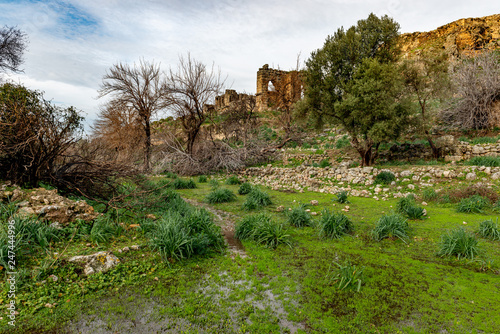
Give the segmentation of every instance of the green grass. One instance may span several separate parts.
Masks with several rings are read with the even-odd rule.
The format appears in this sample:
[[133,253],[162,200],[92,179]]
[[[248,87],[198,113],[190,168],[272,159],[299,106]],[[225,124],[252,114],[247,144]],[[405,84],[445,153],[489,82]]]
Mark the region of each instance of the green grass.
[[293,208],[291,211],[288,212],[287,216],[287,220],[289,224],[295,227],[302,227],[311,226],[312,224],[312,218],[309,212],[307,212],[305,208],[302,206],[301,206]]
[[334,271],[328,275],[328,279],[340,290],[345,290],[354,289],[358,292],[360,292],[362,283],[363,273],[364,267],[360,267],[355,265],[352,265],[350,261],[345,261],[345,263],[341,264],[334,262],[335,267],[336,267]]
[[335,194],[336,199],[335,197],[333,200],[339,203],[344,204],[349,203],[348,199],[348,195],[347,191],[343,190]]
[[[85,247],[85,238],[71,243],[63,254],[69,237],[51,240],[49,255],[37,247],[21,258],[17,295],[18,309],[16,332],[76,332],[86,326],[95,332],[142,332],[235,333],[440,333],[496,333],[500,319],[500,305],[494,296],[500,292],[498,284],[500,253],[498,242],[490,239],[481,240],[481,248],[488,257],[457,261],[457,256],[436,256],[441,234],[460,226],[478,232],[480,223],[485,220],[495,221],[496,216],[458,213],[453,205],[433,202],[426,206],[430,219],[410,223],[413,232],[407,242],[374,242],[370,235],[379,218],[397,206],[397,200],[377,201],[370,198],[350,197],[350,211],[345,213],[355,228],[351,238],[319,239],[314,227],[290,228],[286,232],[294,246],[269,248],[250,239],[242,240],[245,254],[212,252],[212,246],[207,254],[165,262],[159,252],[150,248],[149,234],[137,229],[128,229],[106,246]],[[144,222],[151,229],[165,218],[164,212],[173,206],[184,216],[191,217],[193,211],[170,189],[140,200],[140,209],[132,215],[121,213],[120,220],[129,223]],[[120,265],[103,274],[86,277],[79,276],[74,266],[58,261],[52,266],[54,252],[68,256],[93,253],[105,249],[113,250],[121,261]],[[275,212],[278,206],[291,207],[317,199],[320,203],[316,211],[332,208],[331,194],[315,193],[288,193],[265,189],[274,202],[260,211],[277,224],[284,223],[288,217],[282,212]],[[247,196],[240,196],[233,202],[213,204],[213,208],[231,213],[239,221],[251,215],[241,207]],[[359,281],[343,289],[339,288],[341,280],[335,281],[339,268],[334,262],[345,268],[347,281],[362,269],[360,293],[356,293]],[[202,202],[211,189],[209,184],[199,184],[197,190],[185,189],[178,191],[183,197]],[[212,215],[200,210],[196,219],[184,221],[187,229],[195,229]],[[134,244],[141,245],[141,250],[119,253],[117,249]],[[0,333],[11,333],[12,329],[4,322],[0,322]],[[152,213],[161,218],[155,221],[143,219],[144,213]],[[3,304],[8,299],[5,287],[0,293]],[[65,232],[71,234],[71,228],[85,229],[76,223]],[[59,276],[59,281],[51,282],[50,275]],[[226,187],[236,193],[238,185]],[[48,303],[58,303],[53,308],[44,307]]]
[[438,256],[444,257],[445,256],[454,256],[458,257],[458,259],[462,258],[473,259],[478,255],[480,251],[478,246],[478,242],[474,234],[466,231],[462,228],[458,228],[448,232],[441,237],[441,241],[439,247]]
[[245,195],[251,192],[253,188],[251,184],[247,182],[243,183],[242,183],[238,189],[238,194],[241,195]]
[[407,242],[409,238],[409,226],[407,220],[398,214],[392,214],[388,215],[384,215],[379,219],[372,232],[372,236],[374,240],[380,241],[386,238],[397,238],[403,241],[403,242]]
[[246,210],[255,210],[269,205],[273,203],[272,202],[270,196],[265,192],[257,188],[253,188],[248,194],[246,198],[246,200],[243,204],[243,208]]
[[479,157],[475,157],[468,160],[464,161],[464,164],[469,165],[478,166],[495,167],[499,167],[500,165],[500,157],[486,156],[483,156]]
[[328,239],[340,238],[354,231],[354,225],[348,217],[341,213],[332,212],[328,210],[324,210],[319,221],[317,225],[319,236],[322,238],[330,238]]
[[493,220],[487,220],[483,221],[479,224],[479,228],[478,233],[481,237],[486,238],[493,240],[499,241],[500,239],[500,228],[498,224],[498,217],[494,223]]
[[464,213],[483,213],[485,208],[486,209],[489,205],[489,201],[488,199],[478,195],[473,195],[473,196],[466,198],[463,199],[458,203],[457,208],[457,212]]
[[255,215],[246,217],[237,223],[235,227],[235,237],[241,240],[251,240],[256,242],[269,248],[274,249],[281,244],[284,244],[291,247],[291,243],[290,236],[282,224],[275,222],[269,215],[263,214],[257,214]]
[[238,185],[242,183],[236,175],[231,175],[233,176],[228,177],[225,182],[226,185]]
[[198,178],[198,183],[207,183],[208,181],[208,179],[206,175],[199,175]]
[[219,188],[212,190],[206,197],[206,201],[211,204],[220,203],[230,202],[236,200],[236,196],[231,190],[224,188]]

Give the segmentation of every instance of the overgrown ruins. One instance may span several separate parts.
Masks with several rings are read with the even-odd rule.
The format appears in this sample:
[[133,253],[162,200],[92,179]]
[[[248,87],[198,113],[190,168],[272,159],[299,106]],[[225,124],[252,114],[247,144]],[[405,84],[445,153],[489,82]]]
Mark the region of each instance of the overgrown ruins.
[[297,101],[302,97],[303,85],[300,71],[287,71],[269,68],[269,64],[266,64],[258,70],[257,75],[256,95],[242,94],[238,93],[234,90],[227,89],[224,94],[216,97],[215,102],[215,109],[222,110],[228,107],[233,103],[244,99],[255,100],[256,111],[263,111],[271,107],[276,107],[277,105],[285,103],[289,106]]

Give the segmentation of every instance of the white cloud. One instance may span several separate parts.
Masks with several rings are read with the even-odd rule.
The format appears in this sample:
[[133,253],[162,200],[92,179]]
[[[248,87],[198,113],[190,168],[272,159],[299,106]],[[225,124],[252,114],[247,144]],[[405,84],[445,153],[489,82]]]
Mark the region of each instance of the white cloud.
[[326,36],[336,31],[340,26],[349,27],[372,12],[391,16],[400,23],[402,32],[427,31],[460,18],[490,15],[498,11],[496,1],[471,2],[462,0],[422,1],[387,0],[256,0],[252,1],[236,0],[153,0],[145,1],[123,0],[109,0],[29,1],[0,1],[0,22],[9,25],[17,25],[28,33],[30,40],[29,50],[26,55],[25,75],[18,77],[29,86],[46,91],[47,97],[84,110],[93,118],[97,112],[98,101],[94,100],[104,72],[118,61],[133,62],[142,57],[150,60],[161,61],[163,67],[176,66],[178,55],[190,52],[193,57],[208,64],[215,62],[228,77],[227,84],[240,91],[255,92],[255,73],[265,63],[284,69],[295,68],[297,54],[301,52],[302,60],[308,59],[311,51],[322,46]]

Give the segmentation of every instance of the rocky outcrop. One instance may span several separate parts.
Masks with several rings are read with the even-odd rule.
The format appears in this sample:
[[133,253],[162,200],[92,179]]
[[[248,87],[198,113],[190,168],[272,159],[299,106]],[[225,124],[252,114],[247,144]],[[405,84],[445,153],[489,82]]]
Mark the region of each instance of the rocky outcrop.
[[37,215],[39,218],[64,225],[77,219],[88,221],[95,219],[98,215],[92,206],[88,205],[85,200],[74,201],[57,194],[57,189],[49,190],[42,188],[38,188],[30,190],[23,190],[17,187],[12,190],[6,190],[8,187],[2,187],[4,188],[0,193],[0,200],[5,200],[18,201],[18,213],[22,215]]
[[402,34],[400,38],[400,43],[403,54],[407,55],[418,54],[425,49],[443,50],[452,55],[457,56],[462,53],[474,52],[482,49],[495,50],[500,49],[500,14],[478,18],[468,18],[455,21],[428,32],[418,32]]

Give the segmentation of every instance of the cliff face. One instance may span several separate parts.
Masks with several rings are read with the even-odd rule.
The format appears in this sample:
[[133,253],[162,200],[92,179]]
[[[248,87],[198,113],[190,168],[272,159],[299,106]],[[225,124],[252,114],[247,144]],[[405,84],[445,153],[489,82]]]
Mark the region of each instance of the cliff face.
[[496,50],[500,50],[500,14],[485,17],[461,19],[440,27],[435,30],[428,32],[419,32],[402,34],[400,43],[403,54],[409,56],[420,53],[423,49],[445,50],[450,55],[457,56],[462,53],[472,52],[485,49]]

